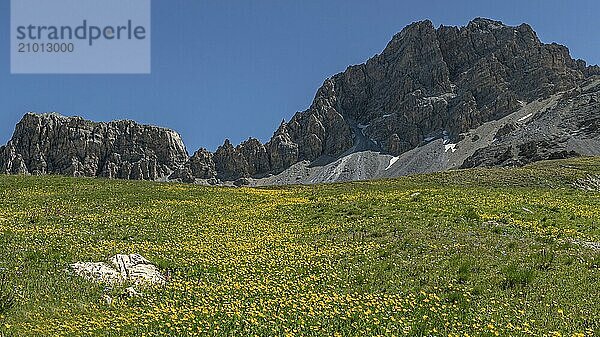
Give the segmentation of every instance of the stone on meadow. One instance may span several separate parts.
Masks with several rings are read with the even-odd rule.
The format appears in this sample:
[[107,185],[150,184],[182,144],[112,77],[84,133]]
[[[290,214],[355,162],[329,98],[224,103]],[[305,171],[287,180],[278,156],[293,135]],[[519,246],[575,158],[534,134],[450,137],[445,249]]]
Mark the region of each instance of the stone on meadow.
[[119,283],[124,281],[122,275],[108,264],[103,262],[78,262],[70,265],[71,269],[78,275],[83,277],[91,281],[98,282],[111,283]]
[[166,281],[164,277],[156,266],[139,254],[132,254],[128,255],[118,254],[111,259],[111,262],[120,273],[124,279],[135,282],[137,284],[141,283],[164,284]]
[[78,275],[95,282],[102,282],[111,284],[127,282],[132,282],[136,284],[163,284],[167,281],[158,268],[148,260],[138,254],[133,254],[127,255],[121,254],[117,254],[110,259],[111,263],[97,262],[78,262],[70,265],[71,269]]

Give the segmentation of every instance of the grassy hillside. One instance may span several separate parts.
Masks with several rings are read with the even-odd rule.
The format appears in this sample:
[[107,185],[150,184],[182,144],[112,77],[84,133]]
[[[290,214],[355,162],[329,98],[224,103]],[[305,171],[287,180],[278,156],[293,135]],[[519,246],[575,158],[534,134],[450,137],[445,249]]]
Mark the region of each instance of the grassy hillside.
[[[501,335],[590,336],[600,333],[600,251],[592,245],[600,240],[600,192],[574,188],[576,181],[600,174],[600,158],[585,158],[566,161],[544,162],[518,169],[478,169],[371,182],[252,189],[214,188],[177,184],[57,177],[0,176],[0,277],[5,279],[0,288],[0,336],[71,336],[84,335],[112,336],[283,335],[326,336],[408,335],[417,336]],[[105,261],[116,253],[141,253],[171,276],[167,286],[141,289],[143,296],[134,298],[120,296],[123,289],[90,283],[65,271],[69,264],[78,261]],[[104,299],[106,294],[115,300],[110,304]]]

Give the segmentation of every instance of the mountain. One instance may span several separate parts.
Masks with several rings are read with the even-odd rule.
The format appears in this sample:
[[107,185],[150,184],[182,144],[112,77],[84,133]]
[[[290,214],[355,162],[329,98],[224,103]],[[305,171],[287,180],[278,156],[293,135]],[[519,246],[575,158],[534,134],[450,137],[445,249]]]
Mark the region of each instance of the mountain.
[[[8,173],[51,173],[93,175],[137,179],[163,179],[213,183],[230,181],[252,185],[325,182],[388,177],[465,167],[521,165],[538,160],[600,154],[600,66],[587,66],[584,61],[571,59],[567,48],[557,44],[543,44],[529,25],[508,26],[498,21],[477,18],[463,27],[436,27],[428,20],[411,24],[393,37],[381,54],[376,55],[363,64],[352,66],[324,81],[308,110],[296,113],[289,122],[283,122],[266,145],[252,138],[236,146],[228,140],[213,153],[201,148],[189,159],[176,133],[159,128],[116,122],[95,124],[78,119],[74,122],[53,117],[26,115],[8,145],[0,151],[0,171]],[[119,146],[113,146],[112,137],[96,136],[93,125],[103,125],[101,135],[115,129],[114,135],[121,135]],[[130,125],[136,132],[123,132],[123,123]],[[161,137],[145,137],[139,133],[148,131]],[[41,122],[23,122],[37,117]],[[114,152],[119,158],[109,158]],[[57,128],[63,132],[50,131]]]
[[[227,140],[217,151],[215,161],[220,178],[232,179],[251,176],[259,178],[253,183],[305,183],[376,178],[462,167],[524,164],[535,160],[599,154],[598,135],[592,127],[580,133],[581,125],[597,125],[600,105],[580,106],[594,98],[599,89],[593,84],[600,71],[598,66],[587,67],[585,61],[572,59],[567,48],[559,44],[543,44],[528,24],[512,27],[493,20],[477,18],[464,27],[434,27],[430,21],[413,23],[394,36],[382,53],[326,80],[317,93],[309,109],[298,113],[288,122],[282,123],[271,140],[264,146],[252,138],[234,148]],[[494,160],[498,152],[504,153],[505,160]],[[273,176],[261,178],[270,172]],[[577,100],[575,106],[568,101]]]
[[111,178],[146,180],[158,180],[171,174],[174,170],[187,162],[189,158],[180,136],[174,131],[160,127],[141,125],[131,121],[115,121],[107,123],[90,122],[79,117],[66,117],[56,114],[39,114],[27,113],[17,125],[12,138],[6,146],[0,147],[0,172],[11,174],[56,174],[76,176],[97,176]]

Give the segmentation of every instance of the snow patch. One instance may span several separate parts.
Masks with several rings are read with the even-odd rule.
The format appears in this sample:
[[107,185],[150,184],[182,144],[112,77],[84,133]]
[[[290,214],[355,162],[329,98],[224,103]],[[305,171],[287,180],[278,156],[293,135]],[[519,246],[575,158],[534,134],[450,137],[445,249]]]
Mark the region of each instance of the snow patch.
[[517,122],[521,122],[524,121],[529,118],[533,115],[533,113],[529,113],[529,114],[517,120]]
[[450,149],[452,153],[455,152],[456,148],[455,149],[456,145],[457,144],[446,144],[444,145],[445,149],[445,152],[448,152]]
[[384,169],[386,170],[390,169],[393,165],[393,164],[399,160],[399,157],[392,157],[390,160],[389,165]]

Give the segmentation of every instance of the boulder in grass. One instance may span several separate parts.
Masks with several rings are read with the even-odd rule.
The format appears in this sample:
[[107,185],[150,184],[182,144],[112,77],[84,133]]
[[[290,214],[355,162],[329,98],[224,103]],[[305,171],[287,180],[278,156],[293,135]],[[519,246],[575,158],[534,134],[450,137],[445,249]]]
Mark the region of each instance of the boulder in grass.
[[123,278],[127,280],[132,281],[137,284],[140,283],[163,284],[166,282],[165,278],[156,266],[139,254],[133,254],[127,255],[119,254],[112,257],[111,262],[120,273]]
[[92,281],[113,284],[128,282],[132,282],[136,284],[163,284],[167,281],[158,268],[148,260],[139,254],[117,254],[110,259],[110,263],[100,262],[78,262],[70,265],[71,269],[78,275]]
[[100,262],[78,262],[70,265],[71,269],[78,275],[83,277],[91,281],[97,282],[110,283],[110,284],[119,283],[123,282],[124,280],[121,274],[110,265],[108,263]]

